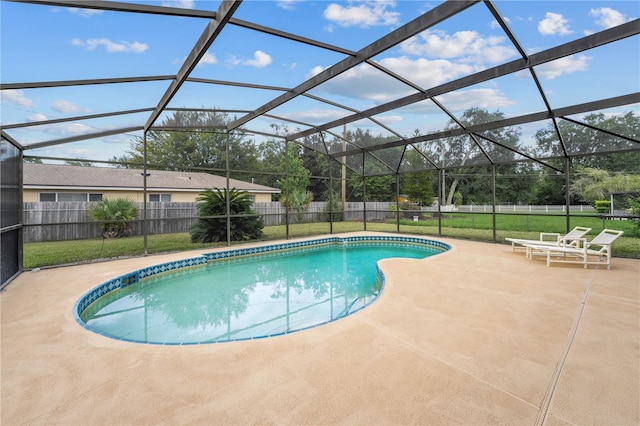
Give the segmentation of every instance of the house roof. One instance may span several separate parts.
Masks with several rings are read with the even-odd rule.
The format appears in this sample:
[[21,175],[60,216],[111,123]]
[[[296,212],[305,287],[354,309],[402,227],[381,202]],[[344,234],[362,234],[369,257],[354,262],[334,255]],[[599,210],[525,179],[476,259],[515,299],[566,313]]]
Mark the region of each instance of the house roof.
[[[133,169],[98,167],[90,167],[63,165],[24,163],[23,182],[25,189],[33,188],[108,189],[118,189],[143,190],[143,171],[139,169]],[[207,173],[172,171],[148,170],[147,188],[153,190],[198,191],[213,188],[226,188],[226,177]],[[229,187],[254,193],[280,193],[279,189],[234,179],[229,179]]]

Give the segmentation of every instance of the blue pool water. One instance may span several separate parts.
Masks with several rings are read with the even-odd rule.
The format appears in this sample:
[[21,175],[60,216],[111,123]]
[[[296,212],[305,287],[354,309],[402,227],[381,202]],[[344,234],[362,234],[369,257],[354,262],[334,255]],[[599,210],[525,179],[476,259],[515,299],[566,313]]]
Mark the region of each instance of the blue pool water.
[[79,312],[81,321],[88,328],[110,337],[137,342],[165,344],[183,344],[208,343],[258,338],[292,332],[332,321],[348,315],[370,304],[380,293],[383,281],[378,274],[377,261],[386,258],[422,258],[445,251],[439,247],[392,242],[373,242],[353,244],[332,244],[212,261],[202,265],[158,274],[108,292]]

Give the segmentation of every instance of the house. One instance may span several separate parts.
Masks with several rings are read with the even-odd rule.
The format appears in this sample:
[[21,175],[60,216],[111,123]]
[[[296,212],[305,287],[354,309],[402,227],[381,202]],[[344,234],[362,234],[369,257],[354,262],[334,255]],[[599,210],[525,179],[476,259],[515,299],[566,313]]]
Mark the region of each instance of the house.
[[[135,169],[100,167],[87,167],[66,165],[25,163],[23,171],[23,202],[54,201],[100,201],[106,198],[111,199],[120,197],[130,199],[135,202],[142,202],[144,198],[143,185],[143,170]],[[204,189],[227,188],[227,177],[206,173],[192,172],[147,170],[147,202],[194,202]],[[279,189],[230,178],[228,187],[249,192],[253,197],[254,202],[270,202],[273,194],[280,193]]]

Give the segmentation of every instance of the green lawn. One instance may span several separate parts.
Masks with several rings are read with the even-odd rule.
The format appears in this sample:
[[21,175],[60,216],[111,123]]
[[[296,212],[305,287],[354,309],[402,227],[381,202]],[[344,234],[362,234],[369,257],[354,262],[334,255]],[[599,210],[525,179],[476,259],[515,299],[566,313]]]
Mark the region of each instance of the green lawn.
[[[143,255],[144,251],[144,241],[142,236],[104,240],[100,239],[30,243],[24,244],[24,268],[26,269]],[[496,239],[498,243],[505,243],[504,238],[509,237],[538,239],[539,231],[565,233],[566,221],[565,216],[519,215],[497,215],[496,226]],[[604,221],[600,218],[573,216],[570,226],[584,226],[592,228],[590,235],[594,236],[604,228],[623,230],[626,234],[617,240],[613,247],[613,255],[617,257],[640,258],[640,228],[632,221]],[[456,214],[443,217],[441,231],[443,237],[493,242],[492,216],[487,214]],[[189,233],[148,235],[147,245],[149,254],[202,249],[225,246],[225,243],[211,244],[191,244]],[[364,222],[335,222],[332,230],[329,223],[307,223],[290,225],[289,238],[336,233],[360,231],[364,230]],[[438,219],[421,220],[417,222],[402,219],[400,223],[400,233],[438,237]],[[264,227],[264,241],[286,239],[286,229],[284,225]],[[366,223],[366,230],[371,231],[396,232],[397,227],[395,220],[384,223]]]

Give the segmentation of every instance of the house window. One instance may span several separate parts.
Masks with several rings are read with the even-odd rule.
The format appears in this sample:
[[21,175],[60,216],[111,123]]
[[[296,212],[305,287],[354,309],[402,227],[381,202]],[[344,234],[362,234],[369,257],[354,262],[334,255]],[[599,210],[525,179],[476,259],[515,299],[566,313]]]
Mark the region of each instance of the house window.
[[103,195],[102,193],[91,193],[69,192],[63,192],[59,193],[53,192],[40,192],[39,195],[39,202],[51,202],[49,201],[58,202],[75,202],[98,201],[102,201]]
[[52,192],[42,192],[44,193],[39,193],[39,201],[42,202],[51,202],[51,201],[55,202],[57,197],[56,198],[57,194]]
[[171,194],[163,194],[157,193],[159,194],[149,194],[149,202],[171,202]]
[[78,202],[87,201],[87,193],[58,193],[57,196],[57,201],[62,202]]

